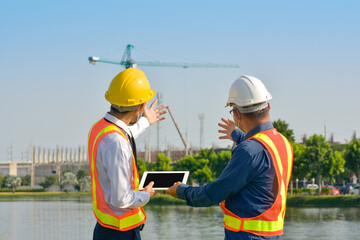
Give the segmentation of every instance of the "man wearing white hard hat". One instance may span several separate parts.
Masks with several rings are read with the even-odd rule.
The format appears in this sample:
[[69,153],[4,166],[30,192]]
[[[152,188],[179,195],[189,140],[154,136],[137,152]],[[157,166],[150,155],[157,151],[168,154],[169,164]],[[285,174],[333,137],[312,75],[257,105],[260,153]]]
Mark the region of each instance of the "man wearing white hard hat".
[[191,187],[177,182],[166,192],[175,197],[186,200],[188,205],[198,207],[204,207],[219,203],[224,215],[225,239],[280,239],[283,232],[287,188],[291,175],[293,152],[289,141],[274,128],[269,117],[270,104],[267,102],[273,98],[260,80],[251,76],[240,76],[231,86],[226,106],[232,107],[231,112],[235,120],[222,118],[223,123],[218,124],[222,128],[219,132],[225,134],[219,139],[229,139],[235,142],[236,146],[232,153],[232,158],[217,180],[204,186],[198,187]]

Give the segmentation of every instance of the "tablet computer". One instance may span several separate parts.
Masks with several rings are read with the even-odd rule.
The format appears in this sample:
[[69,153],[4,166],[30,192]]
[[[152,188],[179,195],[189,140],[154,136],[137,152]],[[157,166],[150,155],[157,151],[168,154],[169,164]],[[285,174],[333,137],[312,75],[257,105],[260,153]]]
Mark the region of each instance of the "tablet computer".
[[145,171],[142,177],[140,182],[139,189],[144,189],[142,188],[146,187],[152,180],[154,183],[153,189],[158,190],[166,190],[177,182],[179,181],[185,184],[186,184],[188,178],[189,172],[190,171]]

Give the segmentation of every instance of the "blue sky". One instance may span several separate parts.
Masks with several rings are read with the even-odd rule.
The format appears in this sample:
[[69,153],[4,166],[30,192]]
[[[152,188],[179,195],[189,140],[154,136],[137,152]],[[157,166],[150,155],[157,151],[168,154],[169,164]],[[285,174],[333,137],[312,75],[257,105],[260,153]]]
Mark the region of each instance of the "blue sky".
[[[170,106],[181,130],[193,147],[199,147],[199,113],[205,113],[205,146],[228,146],[231,142],[218,139],[217,124],[221,117],[230,117],[228,110],[224,108],[231,83],[239,76],[245,74],[255,76],[262,80],[273,96],[271,114],[272,120],[281,119],[289,123],[299,142],[302,135],[323,134],[325,124],[328,138],[332,132],[336,141],[345,142],[356,130],[360,136],[359,94],[360,32],[360,3],[355,1],[159,1],[0,1],[0,105],[1,109],[0,128],[0,161],[8,161],[10,145],[14,150],[14,159],[20,159],[21,152],[26,150],[31,141],[37,146],[52,148],[57,146],[74,147],[86,144],[88,130],[94,122],[103,116],[108,108],[104,94],[112,78],[124,68],[120,66],[100,63],[95,66],[89,64],[86,58],[92,55],[111,59],[120,60],[126,45],[134,44],[133,58],[138,61],[235,63],[241,66],[237,69],[140,67],[147,75],[153,89],[163,94],[163,102]],[[169,116],[161,125],[160,145],[164,148],[166,138],[167,146],[182,148],[180,139]],[[153,148],[156,148],[156,126],[152,127],[137,140],[139,150],[144,150],[144,142],[150,131]]]

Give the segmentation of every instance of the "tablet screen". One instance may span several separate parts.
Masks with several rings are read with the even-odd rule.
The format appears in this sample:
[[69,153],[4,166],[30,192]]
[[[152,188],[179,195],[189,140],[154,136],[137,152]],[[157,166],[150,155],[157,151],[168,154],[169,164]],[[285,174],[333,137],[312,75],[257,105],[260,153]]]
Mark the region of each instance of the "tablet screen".
[[141,180],[140,187],[141,188],[146,187],[152,180],[154,183],[153,189],[165,190],[174,185],[174,183],[179,181],[183,183],[186,183],[188,175],[188,172],[182,171],[173,171],[171,172],[145,172]]

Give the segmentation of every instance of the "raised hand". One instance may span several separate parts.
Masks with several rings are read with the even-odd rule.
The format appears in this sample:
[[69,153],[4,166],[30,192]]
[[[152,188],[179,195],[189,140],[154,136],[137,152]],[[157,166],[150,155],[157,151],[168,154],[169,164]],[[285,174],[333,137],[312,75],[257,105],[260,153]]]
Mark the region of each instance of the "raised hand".
[[161,111],[167,106],[163,105],[154,109],[158,101],[156,98],[153,103],[151,105],[149,109],[147,108],[148,102],[145,103],[145,109],[143,115],[148,121],[150,125],[151,125],[159,121],[166,119],[166,117],[159,117],[162,115],[168,112],[166,111],[168,110]]
[[226,134],[224,135],[219,137],[219,139],[228,139],[232,141],[234,140],[231,137],[231,133],[236,129],[235,124],[233,120],[229,118],[228,119],[222,118],[220,119],[224,122],[222,123],[218,123],[218,127],[219,126],[224,129],[221,129],[217,131],[220,133]]

